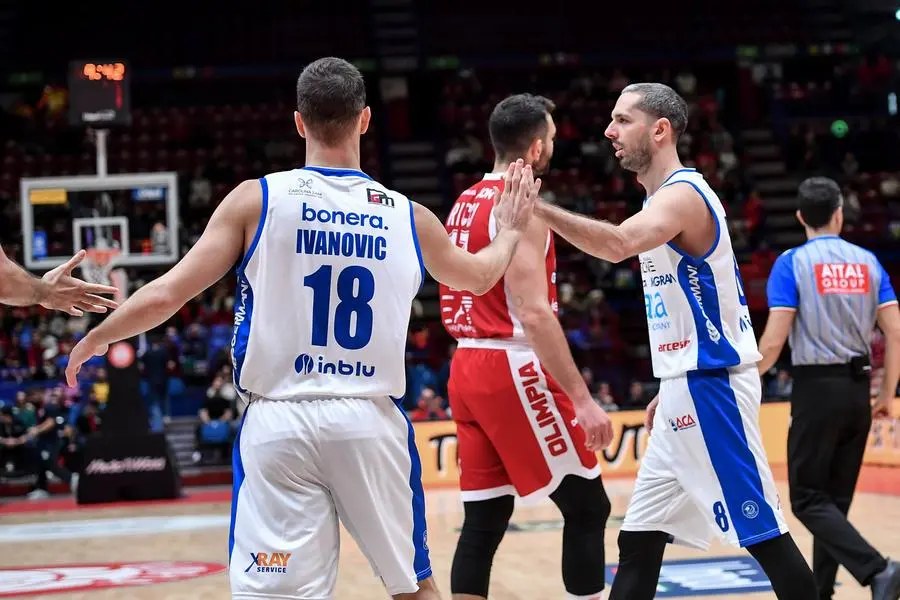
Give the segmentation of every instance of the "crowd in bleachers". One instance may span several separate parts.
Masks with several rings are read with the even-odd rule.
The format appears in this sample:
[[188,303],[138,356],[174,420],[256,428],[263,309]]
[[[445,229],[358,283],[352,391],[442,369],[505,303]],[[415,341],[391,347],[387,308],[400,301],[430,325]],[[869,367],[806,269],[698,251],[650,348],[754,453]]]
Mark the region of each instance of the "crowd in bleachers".
[[[446,77],[437,113],[446,179],[445,207],[494,163],[486,123],[492,106],[508,93],[529,90],[553,99],[558,130],[555,154],[544,191],[548,199],[579,212],[619,222],[640,208],[644,193],[630,173],[621,171],[603,134],[614,99],[635,73],[613,69],[543,72],[526,75],[466,70]],[[134,127],[110,137],[110,172],[178,170],[183,251],[196,241],[215,205],[237,180],[302,163],[303,147],[286,118],[290,106],[272,102],[230,106],[136,108]],[[87,365],[80,389],[70,390],[60,383],[68,352],[86,329],[89,321],[35,309],[0,308],[0,438],[4,473],[30,472],[37,475],[36,490],[46,489],[46,471],[65,481],[79,470],[79,449],[84,437],[100,427],[109,390],[99,357]],[[848,132],[836,134],[830,126],[839,107],[832,99],[824,110],[818,82],[786,79],[784,75],[763,80],[773,113],[774,128],[790,173],[825,172],[845,185],[845,209],[850,227],[900,237],[900,157],[883,149],[898,147],[900,129],[884,126],[889,116],[847,118]],[[232,386],[229,355],[235,282],[232,275],[185,306],[165,327],[141,340],[142,387],[154,431],[163,429],[167,417],[188,415],[196,417],[197,461],[226,460],[238,408]],[[557,239],[560,318],[575,357],[596,400],[609,410],[643,408],[654,394],[637,260],[614,265],[589,259]],[[764,275],[778,254],[768,241],[767,204],[749,175],[740,135],[727,111],[735,104],[715,78],[685,69],[640,75],[669,82],[689,101],[691,125],[679,144],[684,163],[703,172],[726,204],[743,267]],[[2,150],[0,185],[0,237],[8,254],[22,262],[17,180],[20,176],[91,173],[94,167],[88,138],[58,136],[62,130],[53,102],[42,98],[29,110],[15,106],[19,137],[11,137]],[[439,323],[414,319],[407,340],[407,391],[402,403],[414,420],[448,418],[447,383],[454,346]],[[829,87],[855,107],[897,76],[897,67],[879,60],[861,65],[854,75],[845,64]],[[766,385],[769,398],[784,399],[791,393],[790,372],[781,368]],[[382,171],[375,136],[365,140],[363,169],[377,178]],[[129,269],[131,291],[159,273],[150,269]]]

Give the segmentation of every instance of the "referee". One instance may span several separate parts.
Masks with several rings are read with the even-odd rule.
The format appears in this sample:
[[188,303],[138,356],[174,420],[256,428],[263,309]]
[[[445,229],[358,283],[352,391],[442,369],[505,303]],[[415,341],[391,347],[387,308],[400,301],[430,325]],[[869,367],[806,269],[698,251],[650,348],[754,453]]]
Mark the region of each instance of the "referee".
[[[814,537],[812,564],[821,599],[832,599],[838,564],[843,565],[862,586],[870,586],[874,600],[897,600],[900,596],[900,563],[885,558],[862,537],[846,518],[856,486],[872,418],[889,417],[900,374],[900,310],[888,276],[873,254],[838,237],[843,223],[841,188],[831,179],[813,176],[800,184],[798,219],[805,229],[809,241],[782,254],[775,262],[766,285],[770,314],[759,345],[763,358],[759,364],[760,374],[768,371],[777,360],[789,334],[794,378],[791,400],[791,424],[788,437],[788,464],[790,499],[793,512]],[[873,407],[870,401],[870,336],[876,320],[887,341],[883,386]]]

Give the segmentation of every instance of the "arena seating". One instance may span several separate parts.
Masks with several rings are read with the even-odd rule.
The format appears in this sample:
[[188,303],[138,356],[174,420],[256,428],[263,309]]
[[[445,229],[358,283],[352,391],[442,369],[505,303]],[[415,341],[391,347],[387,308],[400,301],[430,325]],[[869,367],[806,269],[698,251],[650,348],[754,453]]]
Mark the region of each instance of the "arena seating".
[[[457,195],[493,165],[486,122],[493,105],[507,94],[524,91],[548,95],[557,105],[558,142],[544,193],[566,207],[618,223],[640,208],[644,193],[631,175],[620,170],[602,133],[618,92],[629,80],[669,81],[691,105],[691,124],[680,148],[685,164],[698,168],[713,183],[725,203],[755,326],[765,323],[765,279],[779,251],[804,237],[793,215],[793,194],[801,177],[819,173],[837,177],[846,190],[847,235],[876,250],[893,278],[900,280],[900,164],[896,115],[887,114],[889,89],[897,90],[898,65],[882,55],[856,56],[839,9],[829,0],[790,3],[762,0],[727,5],[705,0],[680,13],[655,0],[632,12],[603,11],[601,19],[585,17],[583,3],[558,0],[531,12],[507,0],[488,5],[470,0],[436,0],[414,7],[418,58],[452,57],[410,74],[409,123],[380,106],[381,85],[390,72],[383,63],[367,65],[367,86],[376,117],[362,147],[363,170],[390,186],[396,178],[391,144],[399,139],[433,148],[441,192],[431,205],[442,217]],[[133,123],[109,136],[109,166],[112,173],[172,170],[179,174],[183,251],[199,236],[217,202],[240,180],[302,164],[305,150],[291,123],[296,68],[314,56],[333,54],[375,62],[380,43],[369,24],[376,17],[353,0],[261,7],[252,20],[222,6],[199,21],[172,17],[182,6],[167,0],[147,15],[143,34],[115,27],[126,15],[124,7],[108,1],[93,16],[72,6],[51,21],[36,18],[42,6],[0,7],[0,23],[14,15],[23,28],[0,30],[0,42],[29,52],[0,53],[0,63],[17,72],[57,61],[53,47],[64,46],[74,56],[92,56],[114,47],[138,68],[133,91]],[[623,406],[639,406],[653,395],[638,261],[610,265],[588,259],[558,240],[560,316],[572,349],[595,396]],[[177,442],[179,459],[193,465],[198,414],[221,394],[214,381],[227,377],[234,277],[230,276],[187,305],[159,333],[165,361],[165,398],[147,398],[155,428],[164,426]],[[67,126],[65,114],[43,105],[44,83],[62,84],[61,68],[55,77],[15,87],[0,117],[6,136],[0,151],[0,238],[7,253],[22,262],[18,178],[30,176],[91,174],[96,171],[92,138]],[[69,348],[84,333],[85,323],[36,309],[0,308],[0,403],[37,405],[61,394],[70,424],[90,412],[93,428],[102,423],[102,360],[95,363],[79,392],[63,390],[58,381]],[[408,382],[405,406],[416,417],[433,418],[446,404],[447,365],[454,348],[434,314],[435,286],[427,285],[420,296],[407,342]],[[131,269],[133,288],[159,275],[158,269]],[[86,19],[109,34],[102,40],[80,34]],[[804,49],[805,45],[832,42],[827,52]],[[499,28],[519,32],[514,38],[490,35]],[[768,60],[766,47],[783,53]],[[35,44],[38,36],[55,44]]]

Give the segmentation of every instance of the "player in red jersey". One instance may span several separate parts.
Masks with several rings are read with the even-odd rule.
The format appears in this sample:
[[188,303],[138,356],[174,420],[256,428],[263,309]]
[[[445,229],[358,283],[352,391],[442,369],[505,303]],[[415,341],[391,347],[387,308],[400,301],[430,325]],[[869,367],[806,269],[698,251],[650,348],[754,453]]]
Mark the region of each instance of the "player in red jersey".
[[[598,599],[605,586],[604,561],[604,530],[611,506],[601,480],[596,451],[611,443],[613,432],[608,416],[593,399],[573,359],[557,316],[555,247],[552,234],[544,223],[534,220],[523,235],[505,277],[482,296],[440,286],[442,320],[447,331],[459,341],[452,363],[448,388],[452,414],[457,427],[461,487],[465,516],[452,567],[451,591],[455,599],[487,598],[493,557],[503,537],[514,508],[514,496],[535,500],[549,495],[564,516],[562,569],[564,583],[570,598]],[[538,96],[519,94],[500,101],[490,116],[489,127],[496,158],[493,172],[461,194],[445,223],[450,238],[460,247],[472,253],[489,244],[497,230],[492,212],[493,198],[502,191],[504,164],[521,157],[538,174],[549,165],[556,128],[551,115],[553,102]]]

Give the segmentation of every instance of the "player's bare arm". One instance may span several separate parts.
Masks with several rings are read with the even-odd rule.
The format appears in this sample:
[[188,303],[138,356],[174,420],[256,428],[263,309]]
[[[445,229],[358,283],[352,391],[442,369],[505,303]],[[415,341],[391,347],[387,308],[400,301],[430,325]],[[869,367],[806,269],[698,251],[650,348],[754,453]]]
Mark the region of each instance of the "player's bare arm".
[[873,411],[875,417],[892,418],[892,407],[900,375],[900,309],[896,302],[880,307],[877,314],[877,323],[885,337],[886,347],[884,362],[884,370],[880,392],[877,397]]
[[161,325],[186,303],[222,278],[241,256],[245,245],[245,233],[259,221],[262,204],[262,190],[258,180],[249,180],[240,184],[228,194],[213,214],[201,238],[171,270],[140,289],[113,314],[84,337],[72,351],[66,373],[67,382],[71,386],[76,385],[76,376],[82,364],[96,354],[105,354],[108,344],[137,335]]
[[589,218],[543,202],[537,202],[534,214],[548,223],[551,228],[572,244],[587,254],[616,263],[669,242],[682,234],[688,223],[712,223],[711,217],[703,200],[691,186],[677,183],[659,189],[653,196],[649,206],[618,225],[603,221]]
[[118,306],[115,301],[103,297],[99,294],[114,294],[117,290],[113,287],[85,282],[72,276],[72,271],[84,260],[86,253],[83,249],[65,263],[48,272],[41,278],[37,278],[8,258],[0,247],[0,303],[15,306],[28,306],[38,304],[48,309],[62,311],[74,316],[82,316],[84,312],[103,313]]
[[500,230],[489,245],[473,254],[456,246],[447,236],[445,228],[431,211],[413,202],[415,224],[425,267],[436,280],[454,289],[467,290],[477,295],[483,295],[496,284],[506,271],[523,231],[527,228],[540,185],[540,180],[534,181],[530,166],[522,166],[521,160],[511,165],[504,177],[505,181],[504,190],[494,208],[494,215]]
[[529,343],[534,350],[541,364],[559,384],[562,389],[574,404],[578,421],[586,433],[586,447],[595,451],[606,447],[612,440],[613,434],[611,421],[601,407],[594,401],[572,356],[562,328],[548,301],[548,288],[545,273],[541,267],[544,263],[548,232],[547,226],[539,219],[532,219],[527,229],[523,234],[505,276],[505,283],[513,312],[522,324]]
[[788,338],[797,312],[793,309],[779,307],[770,310],[765,329],[759,341],[759,350],[763,358],[757,363],[760,375],[768,372],[777,361]]

